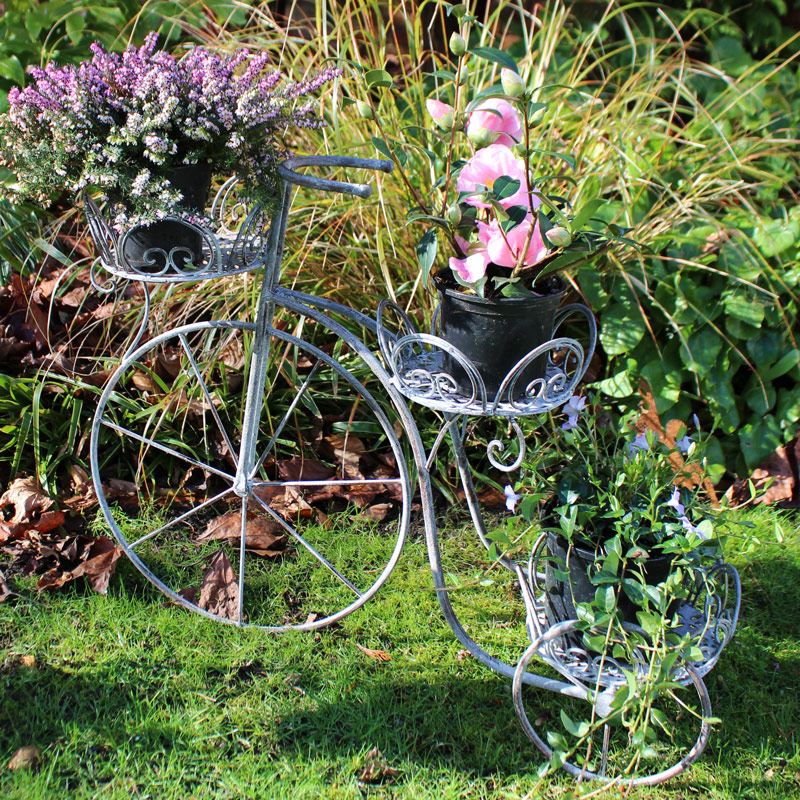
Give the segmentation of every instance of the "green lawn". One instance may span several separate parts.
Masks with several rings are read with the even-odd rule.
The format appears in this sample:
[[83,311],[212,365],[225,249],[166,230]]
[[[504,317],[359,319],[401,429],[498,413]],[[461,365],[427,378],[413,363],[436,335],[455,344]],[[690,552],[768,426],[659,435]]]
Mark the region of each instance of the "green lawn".
[[[464,654],[443,621],[432,593],[423,541],[413,536],[394,575],[373,601],[337,626],[317,633],[270,635],[212,623],[168,604],[123,561],[105,598],[78,586],[32,600],[15,599],[0,606],[0,797],[15,800],[74,798],[422,798],[564,798],[575,785],[565,776],[536,777],[542,758],[523,735],[513,711],[509,683]],[[760,540],[731,559],[741,572],[745,589],[738,634],[707,681],[716,713],[722,720],[697,766],[661,789],[632,791],[631,798],[800,798],[800,528],[796,517],[781,517],[784,541],[776,544],[776,515],[767,510],[738,515],[757,524],[748,534]],[[505,658],[518,659],[526,643],[517,593],[510,578],[501,576],[493,585],[456,590],[456,605],[480,643]],[[480,553],[465,530],[451,523],[445,549],[448,567],[468,582]],[[21,745],[37,745],[45,754],[39,770],[6,770],[4,766]],[[392,660],[383,663],[364,654],[355,644],[388,652]],[[367,755],[375,747],[383,759]]]

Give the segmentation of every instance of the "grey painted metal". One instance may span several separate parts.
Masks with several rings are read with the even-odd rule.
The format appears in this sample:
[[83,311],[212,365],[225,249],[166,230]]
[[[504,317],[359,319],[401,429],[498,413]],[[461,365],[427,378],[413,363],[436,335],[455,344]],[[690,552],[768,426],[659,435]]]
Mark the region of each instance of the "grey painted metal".
[[[572,316],[579,313],[587,322],[589,343],[586,351],[579,341],[565,337],[556,337],[534,348],[513,366],[494,397],[489,397],[480,372],[459,349],[435,334],[417,332],[413,322],[397,304],[389,300],[383,300],[377,310],[377,330],[380,349],[397,389],[410,400],[442,412],[469,416],[516,417],[542,413],[557,408],[568,400],[582,378],[596,344],[596,328],[593,316],[585,306],[574,304],[566,307],[555,316],[554,333]],[[525,382],[524,388],[520,383],[528,367],[544,356],[547,360],[546,375]],[[503,471],[511,471],[519,466],[506,464],[496,459],[496,453],[503,452],[499,442],[493,441],[488,453],[492,465]],[[464,391],[449,371],[454,361],[469,380],[470,390]],[[390,313],[395,316],[396,331],[391,333],[386,318]],[[520,433],[518,439],[524,448],[524,440]]]
[[[703,659],[690,663],[679,660],[673,668],[672,679],[688,685],[691,671],[702,677],[709,673],[718,660],[722,651],[732,639],[737,625],[741,600],[741,585],[737,570],[721,561],[709,568],[696,568],[692,570],[690,591],[686,600],[681,603],[676,612],[679,623],[670,631],[680,637],[687,637],[701,649]],[[624,682],[623,669],[630,669],[631,665],[622,666],[606,655],[600,656],[574,646],[563,647],[565,643],[555,638],[547,649],[541,648],[539,657],[569,680],[586,684],[612,686]],[[521,593],[526,609],[526,624],[531,641],[543,637],[550,627],[546,615],[546,595],[534,564],[546,557],[546,536],[539,536],[535,542],[524,576],[521,568],[519,573]],[[631,666],[644,675],[650,668],[650,659],[644,653],[642,659]],[[625,627],[643,634],[643,629],[625,622]]]
[[[101,395],[93,423],[90,445],[90,457],[94,484],[101,510],[110,528],[123,550],[142,574],[174,602],[205,617],[228,624],[249,626],[246,622],[227,619],[210,613],[187,600],[155,574],[135,551],[134,546],[144,540],[141,536],[132,546],[117,523],[106,495],[100,462],[99,437],[102,427],[110,428],[191,464],[214,473],[228,482],[232,492],[236,477],[164,446],[154,439],[144,437],[106,419],[106,408],[121,400],[116,388],[128,371],[153,350],[170,341],[190,336],[196,332],[216,329],[246,331],[253,336],[256,332],[256,324],[230,321],[211,321],[187,325],[162,333],[125,356]],[[357,594],[354,600],[343,608],[320,619],[300,624],[251,626],[277,632],[289,630],[313,630],[333,623],[359,608],[373,596],[388,578],[398,561],[408,533],[411,502],[411,485],[402,450],[391,423],[379,402],[355,377],[332,357],[310,344],[284,331],[268,328],[267,335],[287,345],[300,348],[332,369],[343,383],[352,387],[379,424],[397,463],[399,475],[390,482],[401,486],[401,507],[396,526],[397,536],[390,558],[369,587],[361,590],[352,587]],[[359,340],[341,326],[333,323],[336,334],[355,350],[361,350],[379,366],[374,358]],[[258,485],[253,482],[243,498],[253,499],[260,504],[260,498],[252,491]],[[240,459],[237,474],[247,474],[252,467]],[[209,504],[205,501],[196,508]],[[361,483],[353,479],[350,484]],[[323,560],[316,557],[327,568]]]
[[[205,242],[203,263],[182,269],[176,253],[158,252],[167,262],[162,270],[140,270],[127,263],[123,254],[127,233],[118,236],[89,196],[85,200],[88,222],[100,253],[91,274],[101,267],[113,276],[102,290],[111,291],[117,278],[172,284],[265,269],[254,323],[210,321],[167,331],[138,346],[148,320],[146,312],[135,341],[102,394],[91,432],[91,468],[101,509],[124,550],[143,573],[173,601],[201,615],[230,624],[244,625],[244,608],[246,512],[251,498],[357,597],[351,604],[324,618],[297,625],[258,626],[272,631],[316,629],[336,621],[367,602],[387,579],[398,559],[408,531],[411,483],[400,445],[382,406],[364,386],[337,361],[309,343],[273,327],[276,306],[312,320],[345,343],[374,376],[405,431],[417,476],[430,570],[442,615],[461,645],[483,664],[511,680],[515,706],[526,734],[546,755],[549,749],[529,723],[520,702],[523,683],[573,698],[589,699],[591,677],[614,685],[618,675],[578,670],[552,645],[574,622],[548,627],[542,616],[537,594],[540,577],[534,552],[526,565],[502,555],[500,563],[517,574],[528,615],[528,630],[532,641],[517,664],[512,666],[489,654],[469,636],[452,608],[444,574],[430,475],[437,449],[449,437],[475,529],[485,548],[491,545],[472,479],[464,443],[467,419],[486,416],[507,419],[516,442],[516,457],[508,464],[505,444],[497,438],[489,443],[487,454],[495,468],[510,473],[523,461],[526,444],[517,418],[554,409],[567,401],[579,383],[594,352],[597,334],[594,318],[588,308],[577,303],[557,311],[552,339],[530,352],[512,368],[495,397],[489,398],[479,372],[461,352],[433,333],[418,333],[409,317],[394,302],[382,301],[374,318],[336,302],[279,286],[280,272],[292,186],[369,197],[370,187],[298,173],[304,167],[363,168],[390,172],[391,161],[330,156],[288,158],[278,169],[285,186],[271,223],[259,206],[250,210],[237,198],[235,178],[223,184],[211,208],[215,229],[195,226]],[[255,452],[272,336],[286,345],[314,354],[316,367],[323,363],[353,388],[380,422],[398,464],[399,478],[378,482],[402,485],[402,505],[395,548],[383,571],[367,590],[360,590],[253,491],[258,488],[369,484],[369,480],[287,481],[259,480],[256,475],[313,377],[312,372],[298,392],[262,455]],[[98,450],[99,431],[105,426],[222,477],[231,484],[213,498],[205,500],[186,515],[234,493],[241,497],[242,522],[239,540],[239,620],[222,619],[187,601],[150,571],[133,550],[137,545],[157,537],[186,514],[128,544],[116,523],[104,493]],[[244,330],[255,337],[244,404],[243,428],[235,475],[225,473],[105,419],[105,408],[118,399],[116,388],[128,369],[151,349],[178,335],[216,423],[234,452],[186,338],[193,332],[213,329]],[[738,577],[732,568],[720,565],[735,601],[715,595],[696,598],[687,617],[687,630],[703,629],[705,663],[686,667],[682,678],[696,687],[705,717],[710,716],[710,702],[700,675],[712,667],[736,627],[740,596]],[[426,452],[407,399],[442,412],[445,420],[432,447]],[[709,736],[706,722],[689,757],[665,773],[625,782],[649,786],[675,774],[697,758]],[[568,320],[581,315],[588,328],[587,344],[556,334]],[[533,657],[548,659],[566,680],[548,678],[527,671]],[[527,365],[544,355],[548,362],[546,375],[518,388]],[[470,378],[471,391],[463,394],[444,366],[455,361]],[[375,334],[384,364],[349,326]],[[579,778],[593,777],[567,763],[564,767]],[[399,321],[392,333],[386,319],[391,314]]]
[[[632,778],[621,775],[604,775],[607,758],[608,736],[604,737],[604,749],[601,762],[604,766],[599,772],[592,772],[582,765],[566,760],[561,767],[578,780],[593,780],[627,787],[656,785],[679,775],[700,756],[708,742],[710,735],[711,702],[707,689],[700,675],[695,670],[688,668],[688,684],[697,692],[701,707],[698,736],[685,755],[668,768],[655,773]],[[529,663],[534,656],[541,657],[542,652],[564,635],[576,630],[577,620],[569,620],[550,627],[531,642],[519,662],[513,675],[512,693],[515,710],[526,735],[549,760],[553,754],[553,749],[539,734],[531,723],[525,710],[522,698],[523,679]],[[588,682],[585,687],[585,699],[590,700],[597,695],[597,688]],[[676,701],[676,716],[681,708],[680,701]]]
[[340,168],[356,168],[387,172],[391,172],[393,168],[393,163],[387,160],[379,159],[365,159],[353,157],[337,156],[297,156],[283,161],[278,168],[279,175],[285,182],[319,191],[349,194],[364,198],[370,197],[372,193],[372,186],[324,179],[312,175],[295,172],[300,168],[310,166],[330,166]]

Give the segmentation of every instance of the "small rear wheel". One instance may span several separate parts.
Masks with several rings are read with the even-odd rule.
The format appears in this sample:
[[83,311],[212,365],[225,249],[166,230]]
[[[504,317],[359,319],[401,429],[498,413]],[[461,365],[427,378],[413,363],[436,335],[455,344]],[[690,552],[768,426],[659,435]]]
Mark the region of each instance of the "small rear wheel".
[[[516,667],[512,687],[515,710],[526,735],[547,758],[551,768],[561,767],[579,781],[597,781],[624,786],[652,786],[676,776],[694,762],[704,750],[710,735],[711,704],[707,689],[696,671],[683,666],[681,682],[651,672],[646,674],[615,661],[587,653],[573,644],[577,623],[573,620],[555,625],[531,642]],[[572,663],[570,691],[563,694],[523,686],[523,677],[532,658],[538,654],[551,662],[554,655]],[[584,699],[575,698],[575,689],[583,689]],[[581,669],[585,673],[583,678],[576,677]]]
[[103,392],[96,414],[91,439],[92,473],[102,512],[124,551],[143,574],[176,603],[218,621],[276,630],[317,628],[336,621],[365,604],[385,582],[397,562],[408,530],[411,489],[404,454],[395,428],[396,418],[379,379],[344,338],[306,320],[304,335],[319,337],[320,347],[282,330],[272,329],[263,408],[256,443],[257,462],[243,491],[234,491],[255,326],[239,322],[204,322],[183,326],[153,338],[126,357]]

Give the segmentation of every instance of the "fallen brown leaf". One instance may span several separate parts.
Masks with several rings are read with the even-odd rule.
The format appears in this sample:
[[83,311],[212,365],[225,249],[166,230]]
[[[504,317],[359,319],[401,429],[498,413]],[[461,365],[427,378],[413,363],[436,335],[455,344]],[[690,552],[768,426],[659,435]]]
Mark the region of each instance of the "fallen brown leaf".
[[381,521],[386,518],[387,515],[392,508],[392,503],[379,503],[367,507],[364,513],[368,517],[376,521]]
[[336,434],[332,434],[323,438],[321,449],[323,455],[336,462],[343,475],[352,478],[364,478],[360,468],[360,458],[366,451],[365,445],[361,439],[355,436],[343,436]]
[[0,508],[6,519],[0,522],[0,544],[24,537],[31,529],[43,533],[59,527],[64,523],[64,512],[47,510],[54,505],[54,500],[43,493],[37,479],[30,477],[15,479],[0,498]]
[[210,613],[226,619],[239,621],[238,605],[239,601],[239,592],[237,578],[230,561],[221,548],[210,559],[207,570],[201,582],[197,605]]
[[40,765],[42,758],[42,752],[40,748],[32,745],[19,747],[12,756],[7,766],[8,770],[17,770],[25,768],[35,769]]
[[45,558],[54,556],[57,563],[38,580],[37,590],[42,591],[58,588],[82,576],[86,578],[93,590],[102,594],[107,594],[109,582],[122,551],[110,538],[103,536],[96,538],[85,535],[81,535],[57,541],[53,547],[41,542],[38,555]]
[[366,648],[355,642],[356,647],[371,658],[381,662],[387,662],[391,660],[391,655],[382,650],[377,650]]
[[35,656],[30,654],[25,654],[27,655],[22,655],[20,659],[24,666],[30,668],[34,668],[36,665],[36,660]]
[[10,588],[7,583],[4,575],[2,571],[0,571],[0,603],[4,601],[15,594]]
[[357,780],[362,783],[369,784],[375,784],[387,782],[395,778],[398,774],[397,770],[390,767],[381,752],[376,748],[372,748],[366,755],[366,762],[364,766],[357,774]]
[[[792,499],[797,482],[786,447],[781,446],[752,473],[749,480],[740,480],[733,484],[724,496],[735,504],[746,502],[750,500],[749,484],[751,481],[758,494],[753,503],[768,505]],[[765,491],[765,487],[770,478],[772,482]]]
[[[288,544],[287,537],[282,527],[277,521],[263,517],[254,517],[246,521],[245,548],[267,557],[276,557],[285,553]],[[223,515],[210,521],[205,530],[196,540],[199,544],[211,541],[239,541],[241,534],[241,512],[236,512]]]
[[301,480],[315,481],[331,479],[335,474],[335,470],[321,462],[313,459],[304,459],[298,456],[292,458],[280,461],[277,464],[279,477],[284,480],[296,481]]
[[658,415],[655,399],[649,385],[643,378],[639,380],[639,391],[643,399],[640,403],[640,416],[635,426],[638,433],[643,433],[647,430],[652,430],[657,434],[659,441],[669,448],[674,450],[668,457],[670,463],[677,472],[683,471],[681,477],[675,481],[680,485],[695,486],[702,486],[712,505],[718,507],[718,499],[713,484],[698,463],[691,464],[688,470],[684,469],[685,462],[681,454],[676,450],[676,435],[683,425],[679,420],[670,420],[665,430]]

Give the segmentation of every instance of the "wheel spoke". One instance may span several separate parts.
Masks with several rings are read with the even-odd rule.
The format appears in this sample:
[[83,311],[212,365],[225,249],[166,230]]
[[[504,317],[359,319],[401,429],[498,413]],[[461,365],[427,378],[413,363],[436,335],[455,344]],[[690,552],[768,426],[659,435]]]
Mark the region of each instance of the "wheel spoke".
[[363,596],[358,588],[350,581],[332,564],[308,542],[288,523],[264,501],[257,495],[252,495],[271,517],[283,527],[286,532],[301,544],[324,566],[336,577],[359,597]]
[[609,725],[605,724],[603,727],[603,743],[601,757],[601,761],[598,773],[601,777],[605,777],[608,759],[608,754],[610,741],[611,729]]
[[199,505],[195,507],[175,518],[153,531],[141,537],[130,544],[130,548],[133,549],[173,526],[178,524],[192,515],[206,507],[213,504],[232,492],[232,487],[228,487],[217,495],[204,501]]
[[277,487],[314,487],[337,486],[402,484],[402,479],[382,479],[340,479],[318,480],[258,481],[254,481],[252,485],[256,488]]
[[287,423],[291,415],[299,403],[303,395],[307,390],[310,383],[319,367],[321,362],[317,361],[313,366],[308,376],[287,409],[283,417],[276,428],[270,440],[267,444],[264,451],[252,470],[249,477],[253,478],[264,462]]
[[117,432],[160,450],[187,463],[217,475],[233,483],[234,479],[231,475],[191,457],[181,453],[156,441],[143,436],[122,426],[116,424],[105,418],[101,418],[102,424]]
[[217,409],[212,400],[210,393],[202,376],[184,335],[180,334],[179,339],[189,361],[195,376],[202,390],[205,400],[208,405],[215,420],[219,430],[225,441],[234,461],[234,465],[238,468],[238,455],[231,441],[220,417]]
[[246,494],[241,498],[241,524],[240,537],[239,560],[238,593],[238,602],[237,623],[241,626],[244,620],[243,614],[244,592],[245,559],[246,541],[247,517],[248,498]]

